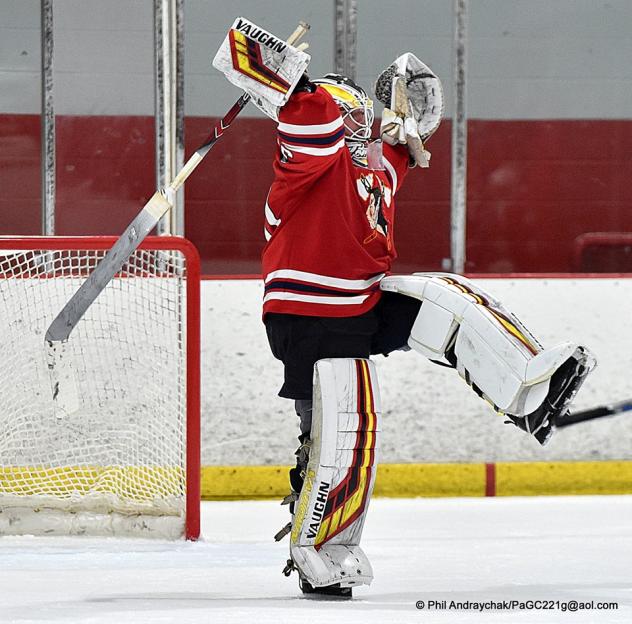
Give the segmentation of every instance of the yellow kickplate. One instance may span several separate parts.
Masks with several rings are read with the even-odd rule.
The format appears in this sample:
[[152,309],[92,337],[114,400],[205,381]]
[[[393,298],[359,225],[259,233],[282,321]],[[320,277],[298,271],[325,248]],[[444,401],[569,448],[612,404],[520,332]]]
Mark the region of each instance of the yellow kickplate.
[[[378,467],[374,495],[388,497],[442,496],[482,496],[485,492],[485,464],[385,464]],[[284,498],[289,492],[288,466],[203,466],[201,488],[203,500],[215,500]]]
[[[482,463],[462,464],[383,464],[378,467],[374,495],[380,497],[472,497],[489,495],[506,496],[596,494],[632,494],[632,461],[601,461],[597,462],[534,462],[486,464]],[[202,498],[208,500],[260,499],[280,499],[289,493],[288,466],[203,466],[202,471]]]
[[544,462],[522,463],[496,463],[496,490],[498,496],[559,495],[622,494],[632,493],[632,461],[601,461],[597,462]]

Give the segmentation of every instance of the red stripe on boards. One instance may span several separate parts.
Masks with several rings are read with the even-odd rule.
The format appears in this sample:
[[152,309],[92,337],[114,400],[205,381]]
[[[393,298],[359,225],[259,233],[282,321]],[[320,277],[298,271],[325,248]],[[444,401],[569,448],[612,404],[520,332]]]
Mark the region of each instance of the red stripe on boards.
[[[469,148],[467,273],[552,273],[572,271],[576,241],[587,233],[632,232],[632,186],[627,182],[632,176],[632,120],[473,120],[468,121]],[[63,235],[119,235],[155,191],[154,152],[154,122],[152,116],[57,116],[57,233]],[[262,231],[264,201],[273,178],[272,159],[278,147],[275,124],[268,119],[251,117],[241,116],[238,130],[227,133],[186,182],[186,233],[201,253],[203,274],[258,273],[265,240]],[[448,118],[432,138],[433,164],[429,171],[412,170],[397,197],[396,243],[398,255],[395,272],[441,271],[441,259],[450,255],[450,147],[451,125]],[[40,137],[39,115],[0,114],[0,180],[6,193],[0,200],[0,234],[21,236],[41,232]],[[205,141],[216,118],[187,116],[185,132],[188,156]],[[599,149],[585,158],[585,145],[599,145]]]
[[496,463],[485,463],[485,496],[496,496]]

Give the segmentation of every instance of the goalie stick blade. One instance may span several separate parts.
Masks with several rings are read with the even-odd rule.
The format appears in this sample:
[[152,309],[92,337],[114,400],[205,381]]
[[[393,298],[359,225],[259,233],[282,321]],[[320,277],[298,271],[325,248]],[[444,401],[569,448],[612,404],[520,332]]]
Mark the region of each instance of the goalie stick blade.
[[75,369],[67,341],[51,342],[47,340],[47,365],[51,387],[55,416],[60,419],[75,413],[79,408],[79,397]]
[[70,352],[67,345],[70,334],[90,306],[152,229],[170,205],[166,198],[158,191],[149,201],[93,271],[69,300],[48,328],[45,337],[47,364],[55,413],[60,419],[77,411],[79,404],[77,380]]

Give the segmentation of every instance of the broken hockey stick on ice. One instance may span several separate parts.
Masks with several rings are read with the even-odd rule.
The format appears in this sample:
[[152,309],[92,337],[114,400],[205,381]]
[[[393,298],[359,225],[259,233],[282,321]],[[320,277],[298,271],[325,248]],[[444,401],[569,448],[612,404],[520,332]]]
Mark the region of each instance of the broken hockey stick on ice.
[[587,409],[567,414],[564,418],[560,419],[556,422],[556,427],[561,428],[583,422],[600,418],[619,414],[628,411],[632,411],[632,398],[628,400]]
[[[60,416],[77,411],[78,397],[71,355],[67,347],[68,338],[76,325],[90,306],[167,211],[172,207],[176,192],[191,174],[250,100],[250,95],[244,93],[212,130],[208,138],[189,159],[166,188],[156,191],[109,251],[55,318],[46,332],[47,361],[56,413]],[[291,45],[297,43],[309,29],[309,25],[301,21],[286,42]],[[254,25],[242,18],[237,18],[244,24],[252,29]],[[263,39],[261,44],[254,42],[254,46],[265,45]],[[259,35],[266,32],[258,28]]]

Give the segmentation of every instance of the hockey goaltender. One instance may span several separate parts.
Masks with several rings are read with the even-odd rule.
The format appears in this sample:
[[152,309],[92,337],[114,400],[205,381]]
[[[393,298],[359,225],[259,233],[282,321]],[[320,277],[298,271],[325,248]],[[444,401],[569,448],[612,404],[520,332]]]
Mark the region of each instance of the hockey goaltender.
[[294,400],[301,427],[296,467],[290,471],[290,523],[275,536],[278,540],[290,532],[290,557],[283,573],[297,571],[302,592],[351,596],[352,587],[372,582],[373,570],[359,543],[376,473],[381,411],[376,370],[369,356],[411,349],[435,362],[454,368],[470,387],[495,410],[544,445],[596,360],[586,348],[569,341],[545,350],[530,332],[492,296],[460,275],[436,273],[388,276],[396,253],[394,242],[395,197],[410,170],[429,167],[430,155],[424,145],[440,124],[443,111],[442,86],[437,76],[411,52],[401,55],[376,78],[375,96],[385,105],[377,141],[371,141],[374,107],[365,90],[348,77],[334,74],[308,78],[305,44],[293,47],[243,18],[238,17],[212,63],[231,81],[249,94],[256,105],[277,123],[278,143],[274,160],[274,179],[265,204],[264,233],[267,241],[262,256],[264,283],[263,316],[272,353],[284,363],[284,380],[279,395]]

